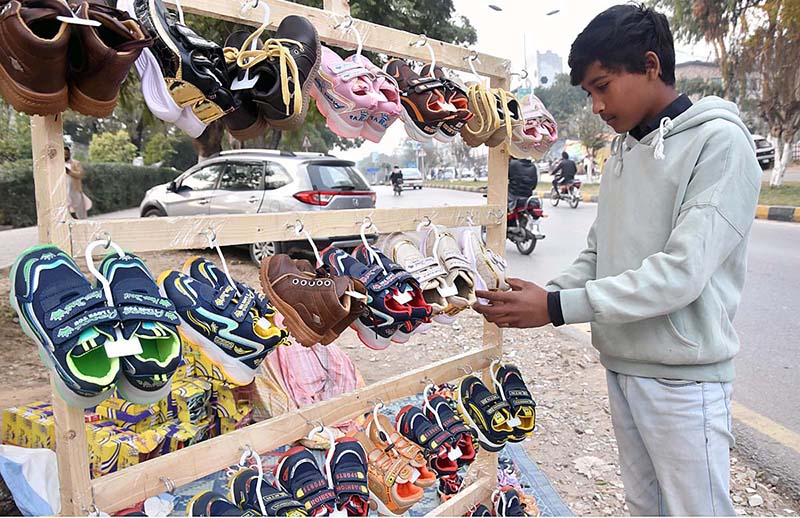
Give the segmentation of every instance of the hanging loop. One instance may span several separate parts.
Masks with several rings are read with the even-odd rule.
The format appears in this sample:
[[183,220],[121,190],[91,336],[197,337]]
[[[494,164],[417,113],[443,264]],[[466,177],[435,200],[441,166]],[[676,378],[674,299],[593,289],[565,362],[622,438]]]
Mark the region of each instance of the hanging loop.
[[304,224],[301,219],[297,219],[294,225],[294,231],[297,236],[304,236],[309,243],[313,251],[315,258],[317,262],[316,267],[320,267],[323,263],[321,256],[315,243],[310,233],[305,229]]
[[518,77],[523,80],[527,79],[529,76],[529,72],[525,69],[523,69],[519,72],[513,72],[509,74],[511,76]]
[[356,39],[357,45],[357,49],[356,54],[360,56],[363,50],[363,41],[362,37],[355,24],[354,19],[350,15],[346,15],[342,21],[334,25],[334,30],[340,30],[346,34],[352,31]]
[[169,478],[164,476],[160,476],[159,479],[164,485],[166,489],[169,494],[173,495],[176,489],[176,486],[174,482]]
[[214,229],[209,227],[200,234],[204,235],[207,239],[209,248],[216,251],[222,265],[223,272],[229,284],[235,291],[238,296],[242,295],[238,287],[230,274],[226,260],[217,241],[217,235]]

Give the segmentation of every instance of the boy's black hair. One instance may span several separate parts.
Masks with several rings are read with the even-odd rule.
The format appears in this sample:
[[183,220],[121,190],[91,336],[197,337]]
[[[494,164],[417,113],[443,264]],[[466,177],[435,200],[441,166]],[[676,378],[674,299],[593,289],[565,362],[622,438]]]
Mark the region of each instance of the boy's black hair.
[[568,63],[571,69],[570,76],[572,86],[579,85],[583,79],[587,69],[593,62],[598,61],[605,68],[614,71],[623,70],[630,73],[645,74],[645,54],[650,50],[659,57],[661,68],[660,78],[666,85],[675,85],[675,55],[673,38],[666,16],[641,4],[625,4],[614,6],[596,16],[578,36],[571,47]]
[[569,159],[569,156],[567,152],[565,151],[563,151],[561,155],[563,159]]

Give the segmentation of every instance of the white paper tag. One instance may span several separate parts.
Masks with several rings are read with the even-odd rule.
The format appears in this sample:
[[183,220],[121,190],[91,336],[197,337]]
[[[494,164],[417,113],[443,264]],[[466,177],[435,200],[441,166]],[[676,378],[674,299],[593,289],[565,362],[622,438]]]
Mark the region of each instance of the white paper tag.
[[348,290],[344,292],[346,294],[353,298],[360,300],[367,300],[367,296],[358,292]]
[[272,328],[272,323],[266,318],[262,317],[260,317],[255,326],[265,330]]
[[329,514],[330,517],[339,518],[347,518],[348,516],[347,511],[345,510],[334,509],[334,511]]
[[408,293],[407,292],[403,292],[393,296],[393,298],[397,303],[402,305],[406,304],[411,301],[413,297]]
[[417,468],[413,467],[412,468],[412,473],[411,478],[409,482],[413,484],[414,483],[418,480],[421,474],[419,470]]
[[106,341],[104,345],[106,355],[110,358],[115,358],[141,354],[143,351],[141,344],[138,339],[133,338],[125,339],[120,336],[117,340],[110,341]]
[[454,461],[462,457],[463,453],[460,448],[457,446],[451,450],[448,454],[448,456],[449,460]]
[[516,416],[511,419],[506,423],[511,427],[517,427],[521,425],[521,420],[517,417]]

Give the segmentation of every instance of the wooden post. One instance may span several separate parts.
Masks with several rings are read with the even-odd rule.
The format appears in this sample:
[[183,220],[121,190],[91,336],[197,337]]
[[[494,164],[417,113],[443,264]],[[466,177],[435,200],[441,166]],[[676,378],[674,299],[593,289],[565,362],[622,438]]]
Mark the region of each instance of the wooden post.
[[[54,244],[72,255],[68,222],[71,218],[67,206],[67,178],[64,165],[62,119],[59,115],[45,117],[33,116],[31,122],[32,148],[39,242]],[[61,501],[61,514],[70,516],[85,515],[91,510],[92,504],[88,454],[83,411],[69,406],[60,398],[52,379],[57,374],[51,373],[51,381]]]

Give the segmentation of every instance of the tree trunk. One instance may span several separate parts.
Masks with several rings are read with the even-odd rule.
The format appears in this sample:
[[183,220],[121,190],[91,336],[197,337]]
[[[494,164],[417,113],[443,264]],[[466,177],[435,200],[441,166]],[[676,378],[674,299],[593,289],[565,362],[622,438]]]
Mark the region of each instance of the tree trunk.
[[224,125],[219,119],[210,124],[199,138],[193,140],[193,145],[198,154],[198,162],[222,151],[222,140],[224,133]]
[[775,139],[775,144],[774,142],[776,152],[775,161],[775,167],[773,168],[770,180],[770,187],[780,187],[783,183],[785,172],[792,157],[792,144],[791,139],[784,141],[784,139]]

